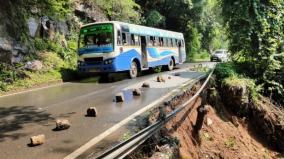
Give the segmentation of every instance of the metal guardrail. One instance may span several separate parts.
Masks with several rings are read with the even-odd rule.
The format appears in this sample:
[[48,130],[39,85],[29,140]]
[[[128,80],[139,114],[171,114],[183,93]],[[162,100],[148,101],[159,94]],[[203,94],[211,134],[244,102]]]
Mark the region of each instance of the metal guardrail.
[[[122,159],[132,152],[134,150],[145,141],[150,137],[164,125],[170,120],[178,113],[183,110],[186,106],[199,96],[207,84],[213,73],[214,69],[213,69],[209,75],[208,75],[206,80],[201,87],[196,93],[196,94],[187,101],[178,107],[164,118],[163,120],[160,120],[153,124],[145,128],[136,134],[134,135],[129,139],[119,144],[108,150],[96,158],[99,159]],[[201,79],[199,79],[192,83],[194,84],[199,80]]]

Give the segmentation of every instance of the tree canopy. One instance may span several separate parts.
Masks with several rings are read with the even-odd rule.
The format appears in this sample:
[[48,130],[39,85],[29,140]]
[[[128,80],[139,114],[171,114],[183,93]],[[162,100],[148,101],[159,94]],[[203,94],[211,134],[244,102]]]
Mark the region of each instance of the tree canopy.
[[284,95],[284,82],[283,78],[284,74],[284,52],[283,48],[284,42],[284,0],[278,0],[223,0],[221,1],[222,9],[222,15],[228,26],[228,35],[230,42],[230,50],[235,56],[237,61],[247,63],[248,75],[256,79],[259,84],[263,85],[263,92],[268,95],[284,102],[280,97]]

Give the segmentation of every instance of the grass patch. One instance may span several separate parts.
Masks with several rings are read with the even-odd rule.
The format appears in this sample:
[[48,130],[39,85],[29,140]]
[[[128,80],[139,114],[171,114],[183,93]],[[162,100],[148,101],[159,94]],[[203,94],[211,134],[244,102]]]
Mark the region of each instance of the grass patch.
[[206,132],[202,134],[202,139],[206,141],[213,141],[214,140],[212,136],[209,135],[209,133],[206,133]]
[[252,98],[253,101],[256,102],[258,101],[259,93],[262,89],[262,86],[256,84],[255,80],[252,79],[246,76],[244,72],[242,72],[242,68],[240,68],[240,65],[237,65],[231,62],[227,62],[225,63],[221,63],[217,64],[214,73],[215,75],[217,80],[216,80],[219,85],[221,86],[225,86],[229,88],[236,88],[239,90],[243,89],[244,97],[242,98],[247,99]]
[[206,66],[204,66],[201,64],[197,65],[193,65],[195,66],[189,70],[200,72],[209,72],[210,70],[210,68]]
[[120,140],[121,141],[125,141],[131,138],[132,137],[132,133],[129,131],[127,131],[127,132],[123,134]]
[[239,75],[233,75],[229,77],[228,77],[223,80],[222,85],[228,86],[230,88],[236,88],[246,90],[246,97],[243,98],[248,98],[250,95],[253,100],[253,101],[257,102],[258,101],[259,93],[260,89],[261,91],[261,86],[257,86],[255,83],[255,81],[249,78],[246,78]]
[[11,84],[6,84],[6,85],[5,89],[0,91],[0,95],[2,95],[6,93],[4,92],[15,91],[30,88],[34,87],[35,86],[50,82],[58,81],[62,80],[62,76],[60,72],[58,71],[51,71],[47,72],[26,72],[28,78],[21,79],[17,80]]
[[55,53],[51,52],[39,52],[38,55],[38,59],[42,62],[43,68],[38,71],[28,71],[23,68],[24,64],[18,67],[16,66],[4,66],[0,67],[0,95],[5,94],[8,92],[13,92],[45,84],[51,83],[57,81],[69,81],[74,79],[77,77],[77,73],[73,65],[59,57],[59,55]]
[[236,149],[235,145],[236,147],[236,139],[233,137],[231,137],[227,139],[226,140],[224,143],[225,147],[229,149],[233,149],[232,150]]
[[225,78],[238,75],[237,67],[234,63],[230,62],[225,62],[227,63],[218,63],[216,66],[214,73],[219,81],[221,81]]

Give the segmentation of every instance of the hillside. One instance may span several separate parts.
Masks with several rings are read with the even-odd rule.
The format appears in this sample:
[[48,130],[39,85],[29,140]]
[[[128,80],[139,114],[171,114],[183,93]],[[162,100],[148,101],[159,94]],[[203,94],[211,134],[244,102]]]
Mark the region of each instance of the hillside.
[[[53,0],[14,0],[12,1],[2,1],[0,8],[0,62],[1,60],[0,69],[1,73],[0,78],[0,91],[5,92],[29,87],[43,83],[53,81],[74,79],[76,75],[77,55],[76,53],[78,32],[81,25],[86,23],[113,20],[121,21],[167,29],[184,33],[186,38],[186,44],[188,52],[188,59],[192,60],[201,58],[208,59],[210,52],[217,48],[223,47],[225,36],[223,36],[220,22],[218,21],[212,23],[212,19],[216,19],[216,15],[212,14],[216,9],[215,5],[217,1],[202,2],[200,7],[200,2],[182,1],[176,1],[173,6],[168,6],[171,4],[158,1],[151,3],[142,0],[121,0],[117,1],[113,0],[109,1],[97,0],[61,0],[57,1]],[[181,14],[176,18],[175,14]],[[184,9],[180,10],[181,6]]]

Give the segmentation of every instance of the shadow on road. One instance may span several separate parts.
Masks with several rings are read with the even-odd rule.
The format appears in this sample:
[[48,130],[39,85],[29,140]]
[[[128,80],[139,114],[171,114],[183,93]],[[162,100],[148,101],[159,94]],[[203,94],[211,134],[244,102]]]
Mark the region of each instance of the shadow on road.
[[23,129],[25,124],[33,123],[38,124],[43,124],[42,122],[52,119],[53,121],[53,118],[49,117],[52,115],[38,110],[36,107],[32,106],[13,106],[11,107],[6,107],[8,108],[2,107],[0,109],[0,142],[4,142],[5,138],[9,138],[13,140],[15,140],[21,137],[29,135],[21,132],[19,130]]
[[[119,72],[117,73],[111,73],[107,75],[101,75],[96,73],[81,75],[81,79],[72,82],[79,83],[112,83],[121,81],[129,79],[129,78],[126,72]],[[149,75],[153,75],[160,72],[165,72],[167,71],[163,70],[158,71],[158,72],[153,69],[148,69],[150,70],[143,71],[139,73],[138,77],[140,77]],[[180,68],[176,67],[175,70]]]

